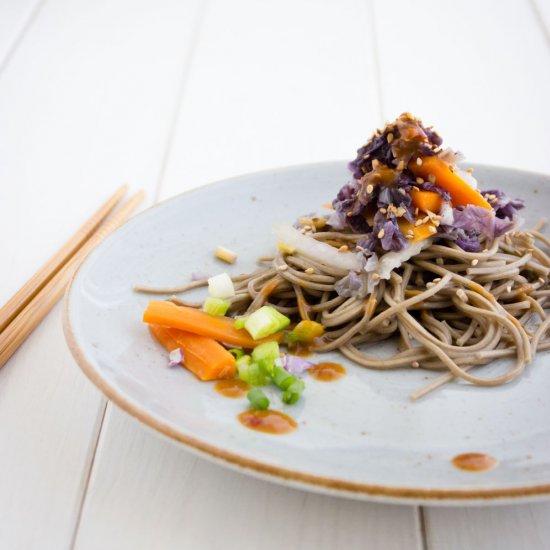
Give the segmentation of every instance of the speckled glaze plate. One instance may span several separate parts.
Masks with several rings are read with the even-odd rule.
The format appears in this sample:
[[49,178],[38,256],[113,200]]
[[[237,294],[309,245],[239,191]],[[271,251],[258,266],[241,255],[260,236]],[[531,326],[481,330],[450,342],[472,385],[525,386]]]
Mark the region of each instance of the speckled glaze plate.
[[[65,334],[77,362],[88,377],[114,403],[145,424],[204,457],[246,473],[304,489],[348,497],[404,503],[467,504],[530,501],[550,496],[550,355],[541,354],[520,379],[503,387],[485,388],[453,383],[419,402],[411,403],[408,396],[435,375],[415,369],[381,372],[359,368],[336,353],[324,354],[322,359],[344,363],[348,375],[336,382],[326,383],[308,379],[303,401],[288,408],[275,399],[274,408],[292,415],[299,428],[288,435],[266,435],[244,428],[235,417],[246,408],[246,399],[225,399],[215,392],[212,384],[198,381],[186,369],[168,369],[166,354],[152,339],[140,318],[149,298],[131,291],[134,284],[174,285],[188,280],[192,271],[243,273],[256,269],[256,257],[272,253],[274,243],[270,228],[274,222],[290,222],[330,200],[349,177],[344,161],[278,169],[231,179],[187,192],[140,214],[113,234],[92,253],[76,275],[65,302]],[[501,168],[477,166],[475,173],[483,188],[498,188],[527,200],[526,216],[529,223],[546,214],[550,199],[550,177]],[[488,454],[497,460],[497,466],[481,474],[457,470],[451,462],[456,455],[475,452]],[[238,262],[230,267],[213,258],[213,249],[220,243],[238,252]]]

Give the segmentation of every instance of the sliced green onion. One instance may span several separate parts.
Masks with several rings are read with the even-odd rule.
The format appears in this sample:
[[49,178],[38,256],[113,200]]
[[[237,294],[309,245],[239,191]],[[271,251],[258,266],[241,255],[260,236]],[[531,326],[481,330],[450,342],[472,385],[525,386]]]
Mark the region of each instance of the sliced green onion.
[[297,380],[295,377],[290,374],[283,368],[279,366],[274,366],[272,378],[274,383],[280,388],[284,391],[293,383]]
[[275,364],[275,362],[280,356],[279,346],[277,342],[266,342],[257,346],[252,353],[252,360],[257,363],[271,375],[272,375]]
[[221,274],[208,278],[208,289],[209,295],[215,298],[225,299],[235,296],[235,291],[233,283],[230,277],[227,273],[221,273]]
[[305,383],[301,380],[295,380],[286,390],[283,394],[282,399],[283,402],[290,405],[296,403],[299,399],[305,388]]
[[263,410],[267,409],[269,407],[270,401],[264,393],[260,388],[253,388],[247,393],[247,397],[252,407],[256,409]]
[[304,342],[305,343],[311,343],[314,339],[323,335],[325,330],[322,324],[309,320],[303,320],[296,325],[293,330],[289,333],[287,338],[290,343]]
[[244,356],[245,354],[243,350],[242,349],[232,348],[233,349],[228,349],[229,353],[231,353],[237,360]]
[[237,329],[243,329],[245,326],[246,321],[248,318],[248,316],[243,316],[239,317],[236,317],[234,321],[234,328]]
[[252,386],[263,386],[269,384],[270,380],[270,377],[265,368],[261,365],[253,361],[252,361],[249,368],[248,375],[248,383]]
[[203,310],[210,315],[223,316],[226,314],[231,304],[229,301],[221,300],[223,299],[212,297],[208,297],[205,301],[203,305]]
[[236,366],[238,373],[239,378],[248,384],[251,362],[251,357],[248,355],[243,355],[242,357],[238,358],[236,362]]
[[290,323],[290,319],[276,310],[276,309],[270,306],[264,306],[251,314],[246,321],[244,326],[254,340],[260,339],[271,335],[287,327]]

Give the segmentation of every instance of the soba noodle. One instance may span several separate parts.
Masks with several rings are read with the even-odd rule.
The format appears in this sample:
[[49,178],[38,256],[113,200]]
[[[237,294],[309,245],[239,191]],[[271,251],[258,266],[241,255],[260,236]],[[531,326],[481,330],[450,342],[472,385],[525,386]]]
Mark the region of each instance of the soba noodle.
[[[550,256],[541,247],[550,248],[550,240],[539,232],[537,227],[530,231],[517,231],[495,240],[489,248],[479,252],[466,252],[451,242],[433,244],[401,265],[388,280],[380,280],[372,295],[347,297],[339,295],[334,285],[348,273],[300,255],[280,252],[273,258],[261,258],[270,264],[250,274],[233,277],[236,295],[231,298],[230,314],[243,315],[252,312],[264,305],[270,305],[294,320],[312,320],[322,324],[326,332],[311,351],[320,352],[338,350],[346,357],[361,366],[372,369],[419,368],[446,372],[427,386],[413,393],[410,398],[417,399],[455,379],[482,386],[496,386],[517,378],[532,360],[537,351],[550,348],[549,329],[550,287],[548,283]],[[313,238],[337,247],[346,244],[352,245],[366,236],[332,231],[313,233]],[[504,373],[488,377],[471,374],[471,369],[504,358],[512,359],[512,364]],[[369,353],[369,346],[394,337],[398,348],[392,356],[380,358]],[[140,291],[179,294],[207,284],[207,280],[200,280],[181,287],[168,289],[135,288]],[[173,302],[200,308],[203,303],[189,302],[174,296]]]

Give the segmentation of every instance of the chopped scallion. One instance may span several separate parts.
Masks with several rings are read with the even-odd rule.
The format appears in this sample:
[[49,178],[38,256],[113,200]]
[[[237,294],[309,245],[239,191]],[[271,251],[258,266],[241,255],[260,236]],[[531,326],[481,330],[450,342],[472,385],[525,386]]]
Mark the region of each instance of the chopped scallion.
[[286,404],[292,404],[296,403],[299,399],[305,388],[305,383],[301,380],[295,380],[286,390],[283,394],[282,401]]
[[301,342],[306,343],[311,343],[314,339],[323,335],[325,330],[322,324],[309,320],[303,320],[297,324],[294,328],[288,335],[288,342],[293,343]]
[[264,306],[251,314],[246,321],[244,326],[254,340],[260,339],[272,335],[288,326],[290,323],[290,319],[271,306]]
[[245,326],[246,321],[248,318],[248,316],[243,316],[239,317],[236,317],[234,320],[234,328],[237,329],[243,329]]
[[208,297],[205,301],[203,305],[203,310],[210,315],[223,316],[226,314],[231,304],[230,302],[219,298],[212,297]]
[[277,342],[266,342],[257,346],[252,353],[252,360],[257,363],[267,371],[271,375],[272,375],[276,360],[280,357],[279,347]]
[[253,388],[247,393],[247,397],[252,407],[256,409],[263,410],[267,409],[269,407],[270,401],[264,393],[260,388]]
[[233,348],[228,350],[237,360],[244,356],[245,354],[243,350],[241,349]]
[[235,291],[233,283],[230,277],[227,273],[221,273],[221,274],[208,278],[208,289],[209,295],[215,298],[219,298],[224,299],[232,297],[235,295]]

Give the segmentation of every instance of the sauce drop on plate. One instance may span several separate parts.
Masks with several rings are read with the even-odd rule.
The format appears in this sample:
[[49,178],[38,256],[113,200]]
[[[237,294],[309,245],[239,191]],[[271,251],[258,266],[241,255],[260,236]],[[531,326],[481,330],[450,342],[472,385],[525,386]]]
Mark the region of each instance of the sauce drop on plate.
[[234,399],[244,397],[249,389],[249,385],[245,382],[241,380],[237,379],[230,379],[228,380],[220,380],[214,385],[214,389],[221,395],[225,397]]
[[483,472],[492,469],[497,463],[496,459],[488,455],[481,453],[466,453],[454,457],[452,461],[453,465],[458,469],[470,472]]
[[343,377],[346,373],[345,368],[341,365],[337,363],[327,362],[322,362],[310,368],[308,372],[311,376],[317,380],[324,382],[329,382],[337,380]]
[[253,430],[271,434],[286,434],[296,429],[297,425],[293,419],[284,413],[272,410],[256,410],[252,409],[244,412],[238,415],[239,421],[246,427]]

